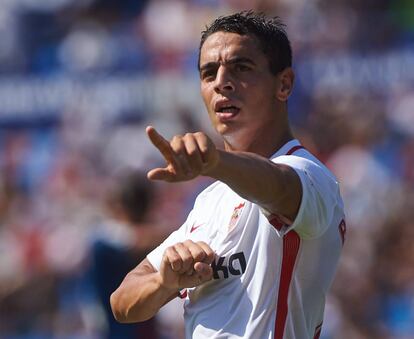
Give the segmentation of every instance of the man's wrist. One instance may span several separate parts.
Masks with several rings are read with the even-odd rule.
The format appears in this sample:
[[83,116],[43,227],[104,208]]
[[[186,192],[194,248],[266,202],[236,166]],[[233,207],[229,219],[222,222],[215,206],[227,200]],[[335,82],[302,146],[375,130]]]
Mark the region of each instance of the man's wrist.
[[218,179],[218,177],[220,170],[221,164],[224,157],[226,157],[226,154],[227,152],[223,150],[217,149],[217,154],[216,159],[213,165],[209,166],[207,166],[205,170],[202,173],[203,176],[207,176],[216,179]]
[[157,289],[161,290],[161,291],[165,292],[166,295],[169,296],[175,293],[179,293],[180,288],[176,288],[172,287],[165,283],[165,282],[160,272],[155,272],[154,275],[155,282],[157,285]]

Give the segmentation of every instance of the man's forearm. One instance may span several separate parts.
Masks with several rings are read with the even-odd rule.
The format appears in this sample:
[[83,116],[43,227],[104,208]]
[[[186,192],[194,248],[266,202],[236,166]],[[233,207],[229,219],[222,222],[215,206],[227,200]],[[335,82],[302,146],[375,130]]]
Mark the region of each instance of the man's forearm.
[[252,153],[242,152],[229,152],[219,150],[219,161],[215,167],[205,174],[225,183],[229,186],[242,197],[259,205],[272,212],[280,213],[293,220],[297,212],[302,194],[300,180],[294,170],[286,165],[276,164],[261,156]]
[[256,154],[245,152],[229,152],[218,150],[211,140],[203,132],[188,133],[183,136],[176,136],[169,142],[156,131],[153,127],[149,126],[146,131],[151,141],[164,157],[167,163],[166,167],[153,169],[146,174],[150,180],[163,180],[169,182],[178,182],[191,180],[200,175],[210,176],[227,184],[242,197],[263,207],[270,212],[285,216],[293,221],[296,216],[302,196],[302,189],[300,179],[294,170],[286,165],[273,163],[269,160]]
[[120,322],[125,323],[139,322],[147,320],[154,316],[163,305],[174,297],[176,292],[167,289],[161,286],[160,281],[159,273],[157,272],[146,274],[141,274],[131,271],[125,278],[121,285],[111,296],[110,300],[111,306],[115,319]]

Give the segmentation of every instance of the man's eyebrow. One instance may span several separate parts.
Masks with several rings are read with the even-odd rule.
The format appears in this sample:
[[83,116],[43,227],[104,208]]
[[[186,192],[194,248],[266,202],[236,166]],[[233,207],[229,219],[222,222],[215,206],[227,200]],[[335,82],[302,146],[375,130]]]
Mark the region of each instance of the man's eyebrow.
[[245,63],[251,64],[252,65],[256,65],[254,61],[251,59],[247,57],[234,57],[227,61],[228,64]]
[[[256,64],[252,59],[245,57],[234,57],[225,62],[225,64],[229,64],[246,63],[253,65],[257,65]],[[200,66],[200,72],[213,68],[218,67],[219,63],[214,61],[212,62],[208,62]]]

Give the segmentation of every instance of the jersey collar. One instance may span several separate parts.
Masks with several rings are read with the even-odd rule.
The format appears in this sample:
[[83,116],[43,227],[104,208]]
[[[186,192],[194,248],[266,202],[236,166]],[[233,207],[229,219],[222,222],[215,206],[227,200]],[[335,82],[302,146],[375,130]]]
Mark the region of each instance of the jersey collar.
[[292,139],[285,144],[269,158],[271,159],[275,158],[279,156],[286,155],[292,147],[299,146],[301,145],[299,141],[296,139]]

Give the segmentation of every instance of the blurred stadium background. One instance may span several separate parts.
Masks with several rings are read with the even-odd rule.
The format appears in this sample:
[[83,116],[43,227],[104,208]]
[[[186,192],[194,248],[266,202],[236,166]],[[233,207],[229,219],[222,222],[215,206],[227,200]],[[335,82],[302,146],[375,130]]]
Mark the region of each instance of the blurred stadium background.
[[182,309],[179,301],[164,309],[150,326],[156,335],[143,328],[118,329],[109,319],[104,286],[123,259],[142,257],[162,236],[182,223],[195,195],[210,182],[204,178],[181,185],[153,185],[151,193],[142,191],[149,203],[139,221],[129,224],[110,208],[108,197],[117,198],[112,186],[126,169],[146,170],[162,161],[146,139],[144,131],[145,124],[152,124],[167,136],[186,131],[203,130],[214,136],[201,103],[196,65],[199,34],[204,25],[216,16],[251,8],[282,17],[293,45],[296,82],[294,94],[289,103],[291,118],[296,134],[309,149],[318,155],[339,178],[346,205],[348,232],[340,267],[327,306],[321,339],[414,338],[414,92],[414,1],[409,0],[24,0],[0,0],[0,338],[154,338],[179,339],[182,335]]

